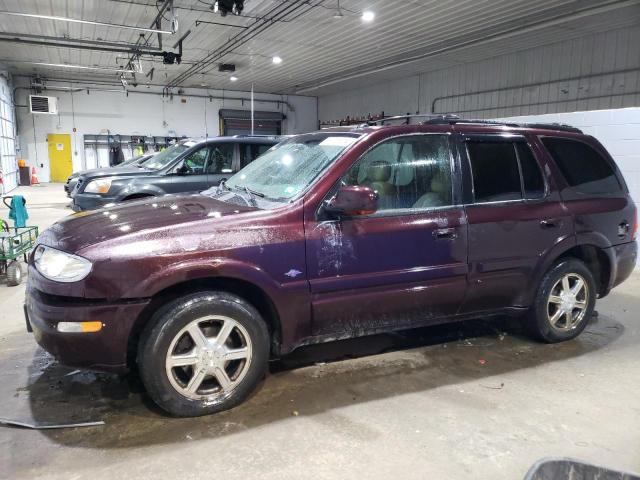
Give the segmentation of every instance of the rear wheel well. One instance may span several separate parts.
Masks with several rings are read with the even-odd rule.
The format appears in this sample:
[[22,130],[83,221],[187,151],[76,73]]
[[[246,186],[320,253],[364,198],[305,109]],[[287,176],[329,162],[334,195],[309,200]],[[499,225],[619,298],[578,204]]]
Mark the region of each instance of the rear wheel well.
[[593,245],[580,245],[572,248],[563,253],[559,258],[558,261],[565,258],[576,258],[582,261],[592,273],[597,285],[599,295],[605,294],[610,281],[611,271],[611,266],[609,258],[603,250]]
[[234,294],[239,296],[253,305],[258,311],[266,323],[271,339],[271,355],[278,355],[281,335],[279,315],[271,298],[259,287],[249,282],[232,278],[222,277],[213,277],[188,281],[168,287],[154,295],[150,302],[140,314],[133,327],[128,340],[127,363],[130,368],[135,368],[135,363],[140,335],[155,312],[164,305],[184,295],[200,291],[216,290]]

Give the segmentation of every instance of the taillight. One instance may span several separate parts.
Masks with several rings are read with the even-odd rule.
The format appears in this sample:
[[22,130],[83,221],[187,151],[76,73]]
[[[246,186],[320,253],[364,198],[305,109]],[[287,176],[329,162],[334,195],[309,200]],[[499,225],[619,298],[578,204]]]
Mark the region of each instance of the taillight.
[[632,228],[632,230],[631,239],[634,240],[636,239],[638,231],[638,214],[637,210],[636,210],[634,218],[634,222]]

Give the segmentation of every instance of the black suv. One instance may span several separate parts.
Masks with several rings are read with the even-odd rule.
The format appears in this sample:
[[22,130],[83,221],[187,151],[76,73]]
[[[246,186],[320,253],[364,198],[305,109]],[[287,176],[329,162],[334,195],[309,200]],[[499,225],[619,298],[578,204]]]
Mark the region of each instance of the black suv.
[[140,165],[113,169],[107,169],[80,175],[71,196],[73,200],[72,207],[75,211],[96,209],[106,205],[134,199],[170,194],[202,191],[217,185],[248,164],[280,141],[280,137],[270,136],[235,136],[231,137],[219,137],[203,140],[185,139],[157,154],[151,159]]

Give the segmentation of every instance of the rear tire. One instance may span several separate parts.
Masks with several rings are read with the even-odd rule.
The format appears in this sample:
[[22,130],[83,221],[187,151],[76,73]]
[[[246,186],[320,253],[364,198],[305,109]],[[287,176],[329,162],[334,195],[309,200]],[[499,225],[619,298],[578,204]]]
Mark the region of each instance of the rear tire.
[[16,286],[20,284],[22,280],[22,270],[19,261],[12,261],[7,267],[6,277],[8,286]]
[[197,292],[180,298],[159,309],[142,332],[137,358],[140,376],[150,396],[156,404],[172,415],[180,417],[192,417],[214,413],[229,409],[244,401],[266,375],[269,354],[270,336],[264,320],[252,305],[240,297],[228,292]]
[[555,343],[570,340],[576,337],[585,329],[594,310],[597,294],[596,283],[591,272],[581,260],[571,258],[562,260],[551,267],[542,280],[538,289],[534,303],[527,315],[527,325],[530,332],[538,339],[548,343]]

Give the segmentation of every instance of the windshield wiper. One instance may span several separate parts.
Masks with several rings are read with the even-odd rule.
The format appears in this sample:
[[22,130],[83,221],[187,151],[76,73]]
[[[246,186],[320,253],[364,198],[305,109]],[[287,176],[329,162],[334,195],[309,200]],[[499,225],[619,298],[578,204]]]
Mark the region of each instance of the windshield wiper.
[[229,191],[231,190],[226,184],[226,180],[221,180],[216,189],[216,194],[218,194],[223,193],[221,192],[225,190]]
[[265,194],[253,190],[246,186],[236,185],[235,188],[237,190],[241,190],[247,193],[247,194],[249,198],[249,202],[252,206],[257,207],[256,197],[264,198]]

